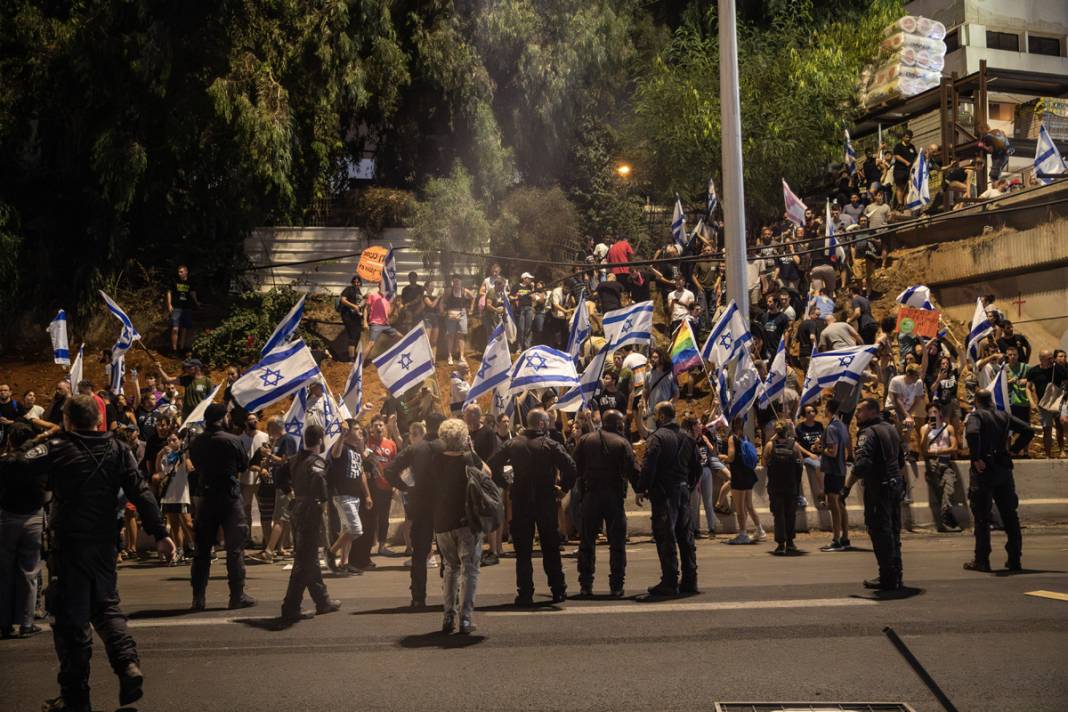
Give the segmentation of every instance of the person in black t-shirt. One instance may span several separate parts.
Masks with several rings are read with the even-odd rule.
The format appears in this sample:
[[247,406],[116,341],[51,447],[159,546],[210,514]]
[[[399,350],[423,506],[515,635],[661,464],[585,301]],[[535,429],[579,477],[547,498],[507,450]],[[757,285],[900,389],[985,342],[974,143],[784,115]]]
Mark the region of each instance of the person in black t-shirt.
[[356,350],[359,346],[365,320],[364,315],[365,305],[362,287],[362,281],[360,277],[353,275],[349,286],[342,291],[339,298],[338,308],[348,339],[348,354],[350,362],[355,359]]
[[[1063,405],[1063,389],[1068,378],[1068,365],[1055,359],[1052,351],[1044,348],[1039,354],[1039,364],[1030,367],[1027,372],[1027,388],[1030,392],[1032,400],[1037,404],[1042,428],[1044,449],[1047,459],[1052,458],[1052,430],[1056,428],[1059,452],[1064,456],[1064,430],[1059,411],[1042,407],[1048,389],[1052,388],[1050,398],[1056,394],[1061,395],[1061,401]],[[1058,356],[1064,351],[1058,350]]]
[[826,326],[826,321],[820,315],[819,305],[812,304],[809,308],[805,319],[800,323],[796,336],[798,343],[798,354],[802,367],[807,368],[809,359],[820,338],[821,333]]
[[1032,353],[1032,348],[1028,339],[1023,335],[1014,332],[1014,328],[1012,322],[1006,319],[1002,319],[999,324],[1001,331],[1001,335],[996,341],[998,348],[1001,353],[1007,353],[1008,348],[1015,347],[1019,354],[1021,363],[1029,363],[1030,357]]
[[179,265],[177,272],[177,278],[166,294],[166,304],[171,326],[171,352],[178,353],[179,347],[183,349],[188,348],[192,323],[192,309],[200,307],[197,295],[189,280],[189,268],[185,265]]
[[905,204],[909,174],[913,163],[916,159],[917,151],[912,142],[912,130],[906,130],[901,139],[893,148],[893,176],[895,199],[900,206]]
[[592,406],[597,409],[602,416],[609,410],[614,410],[626,411],[626,397],[620,390],[618,386],[618,378],[615,371],[606,370],[601,377],[601,386],[596,392],[592,399]]
[[623,285],[617,281],[615,274],[609,273],[606,281],[600,283],[596,289],[598,309],[602,315],[610,311],[621,308],[622,304]]

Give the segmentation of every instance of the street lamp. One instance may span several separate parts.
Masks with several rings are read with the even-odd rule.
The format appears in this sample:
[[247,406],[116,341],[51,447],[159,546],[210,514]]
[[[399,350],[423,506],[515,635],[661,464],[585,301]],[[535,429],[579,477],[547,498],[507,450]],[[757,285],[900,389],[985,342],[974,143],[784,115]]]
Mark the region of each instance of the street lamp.
[[615,169],[616,174],[621,178],[625,179],[629,178],[632,172],[632,165],[625,163],[620,163]]

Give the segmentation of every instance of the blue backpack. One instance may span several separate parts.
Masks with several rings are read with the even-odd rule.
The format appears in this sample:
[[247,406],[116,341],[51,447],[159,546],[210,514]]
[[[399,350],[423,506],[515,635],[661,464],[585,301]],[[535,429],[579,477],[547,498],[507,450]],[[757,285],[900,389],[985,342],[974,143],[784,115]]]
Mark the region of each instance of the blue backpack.
[[753,470],[758,466],[759,462],[758,452],[754,444],[747,438],[743,437],[741,440],[740,455],[742,464],[748,469]]

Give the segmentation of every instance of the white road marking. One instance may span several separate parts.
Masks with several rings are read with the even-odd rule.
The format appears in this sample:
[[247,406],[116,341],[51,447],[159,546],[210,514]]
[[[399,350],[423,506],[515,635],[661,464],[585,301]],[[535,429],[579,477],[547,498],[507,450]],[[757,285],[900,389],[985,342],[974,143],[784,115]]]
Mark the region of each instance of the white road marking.
[[601,615],[613,615],[643,613],[686,612],[697,612],[731,610],[844,607],[878,605],[877,601],[859,598],[830,598],[826,599],[802,599],[755,601],[704,602],[680,603],[651,603],[592,606],[570,606],[556,610],[530,611],[526,610],[508,611],[491,611],[483,614],[490,617],[505,616]]

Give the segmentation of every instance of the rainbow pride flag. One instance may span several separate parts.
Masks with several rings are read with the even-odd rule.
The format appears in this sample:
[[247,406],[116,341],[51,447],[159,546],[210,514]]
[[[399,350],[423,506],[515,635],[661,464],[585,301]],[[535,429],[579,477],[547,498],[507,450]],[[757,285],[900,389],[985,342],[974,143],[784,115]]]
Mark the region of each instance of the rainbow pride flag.
[[702,359],[693,333],[688,320],[684,320],[674,335],[670,351],[670,355],[674,374],[678,374],[702,365]]

